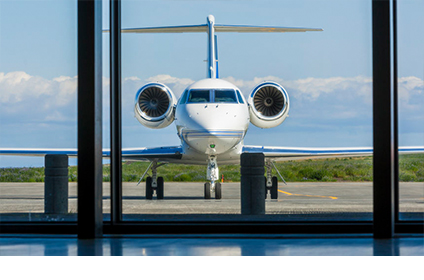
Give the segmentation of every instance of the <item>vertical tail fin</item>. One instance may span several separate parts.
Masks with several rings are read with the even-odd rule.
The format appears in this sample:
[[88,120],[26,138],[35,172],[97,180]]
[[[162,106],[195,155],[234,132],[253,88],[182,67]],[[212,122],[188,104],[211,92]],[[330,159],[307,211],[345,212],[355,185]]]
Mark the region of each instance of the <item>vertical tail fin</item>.
[[216,37],[214,33],[215,33],[215,20],[214,16],[210,15],[207,17],[208,33],[208,53],[207,64],[208,62],[207,69],[207,77],[210,78],[217,78],[216,65],[216,43],[215,41]]
[[216,78],[219,78],[218,60],[218,50],[217,35],[215,35],[215,53],[216,69]]

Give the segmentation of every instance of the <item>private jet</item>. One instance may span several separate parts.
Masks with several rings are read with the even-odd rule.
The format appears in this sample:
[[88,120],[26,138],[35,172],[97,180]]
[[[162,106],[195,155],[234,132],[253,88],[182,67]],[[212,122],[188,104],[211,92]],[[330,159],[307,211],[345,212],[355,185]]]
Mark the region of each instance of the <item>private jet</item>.
[[[256,33],[261,32],[295,32],[324,31],[319,28],[298,28],[288,27],[216,24],[213,16],[209,15],[205,24],[197,25],[153,27],[122,29],[122,33],[165,33],[206,32],[208,41],[207,48],[207,78],[196,82],[187,87],[178,99],[167,85],[157,82],[149,83],[140,88],[135,95],[134,113],[138,121],[147,128],[160,129],[175,123],[181,146],[147,148],[122,148],[122,159],[128,161],[150,161],[150,165],[141,177],[139,184],[150,169],[151,175],[146,178],[146,199],[152,199],[155,193],[157,199],[164,199],[164,178],[158,176],[158,168],[167,163],[206,165],[206,183],[204,183],[204,199],[210,199],[213,193],[216,199],[222,199],[222,186],[219,180],[219,164],[239,164],[241,153],[264,153],[265,159],[266,175],[264,179],[266,183],[266,192],[273,199],[278,199],[278,178],[272,175],[273,168],[285,184],[284,179],[274,165],[274,160],[293,160],[305,158],[357,156],[372,155],[372,148],[299,148],[254,146],[244,145],[243,141],[250,123],[260,128],[272,128],[281,124],[288,117],[290,106],[289,95],[282,85],[272,81],[264,81],[255,86],[246,99],[239,88],[229,82],[219,78],[218,67],[217,38],[215,33],[224,32]],[[0,155],[27,155],[66,154],[73,157],[77,156],[77,149],[0,149]],[[424,147],[400,147],[399,151],[403,153],[424,152]],[[104,150],[102,155],[106,158],[110,156],[110,150]]]

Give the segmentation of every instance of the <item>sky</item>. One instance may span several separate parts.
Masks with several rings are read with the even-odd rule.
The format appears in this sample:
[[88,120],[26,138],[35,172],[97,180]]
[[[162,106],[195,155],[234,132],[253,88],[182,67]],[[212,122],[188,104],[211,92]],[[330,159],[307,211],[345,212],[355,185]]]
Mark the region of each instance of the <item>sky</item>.
[[[289,116],[281,126],[269,129],[259,129],[251,124],[244,144],[295,147],[351,147],[372,146],[372,60],[371,1],[367,0],[240,1],[128,1],[122,0],[122,28],[176,25],[204,24],[208,15],[213,14],[218,24],[245,24],[324,28],[323,32],[261,34],[218,33],[218,45],[220,77],[234,83],[246,96],[262,80],[275,80],[288,90],[291,102]],[[0,0],[0,148],[75,148],[77,141],[77,95],[77,6],[74,0],[39,1]],[[147,82],[164,82],[178,98],[186,86],[206,77],[206,34],[122,34],[122,104],[123,147],[146,147],[176,145],[180,144],[174,124],[158,131],[144,127],[134,118],[133,108],[136,91]],[[424,145],[424,15],[424,1],[416,0],[398,1],[399,135],[400,145]],[[103,147],[109,147],[109,34],[103,34]],[[15,166],[43,166],[43,158],[4,157],[0,158],[0,167]],[[103,1],[103,29],[109,29],[109,7],[107,1]]]

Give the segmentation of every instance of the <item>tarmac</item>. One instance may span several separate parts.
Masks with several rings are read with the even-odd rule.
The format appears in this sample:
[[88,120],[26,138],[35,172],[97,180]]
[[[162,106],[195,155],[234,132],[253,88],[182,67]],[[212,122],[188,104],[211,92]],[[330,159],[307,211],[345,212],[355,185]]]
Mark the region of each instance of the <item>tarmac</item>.
[[[265,205],[266,215],[245,217],[241,214],[240,191],[240,183],[222,183],[222,199],[218,200],[213,198],[208,200],[204,199],[203,182],[165,182],[164,199],[158,201],[154,195],[153,200],[145,200],[145,185],[131,182],[124,182],[122,190],[123,202],[123,219],[131,221],[168,220],[194,220],[198,219],[217,220],[241,220],[245,219],[272,220],[278,219],[285,220],[372,220],[373,202],[372,182],[333,182],[315,183],[307,182],[279,183],[279,194],[278,199],[270,199],[269,193]],[[0,183],[0,221],[71,221],[77,219],[77,183],[69,183],[68,214],[62,215],[44,214],[44,183]],[[405,183],[401,182],[400,187],[400,218],[408,220],[424,220],[424,183]],[[109,220],[110,206],[110,188],[109,183],[103,183],[103,211],[105,220]]]

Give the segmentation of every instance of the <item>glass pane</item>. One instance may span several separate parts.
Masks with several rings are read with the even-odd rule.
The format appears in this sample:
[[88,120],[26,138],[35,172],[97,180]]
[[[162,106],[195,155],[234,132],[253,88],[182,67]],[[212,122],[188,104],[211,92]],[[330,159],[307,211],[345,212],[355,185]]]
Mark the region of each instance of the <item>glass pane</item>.
[[244,104],[244,101],[241,95],[240,91],[237,90],[236,93],[237,91],[237,95],[239,102],[239,103]]
[[188,91],[187,89],[186,92],[185,90],[181,98],[180,99],[180,104],[186,104]]
[[[77,131],[77,1],[0,1],[0,34],[1,38],[0,61],[0,146],[9,156],[0,155],[0,221],[6,221],[76,221],[77,205],[77,163],[76,159]],[[70,157],[49,157],[44,154],[65,154]]]
[[[218,44],[219,77],[239,89],[247,101],[255,88],[263,89],[258,102],[269,108],[269,116],[252,116],[252,104],[237,104],[233,110],[226,110],[228,106],[192,106],[184,112],[177,104],[175,119],[169,118],[162,123],[148,123],[134,116],[134,95],[145,83],[158,82],[168,86],[177,100],[190,85],[206,78],[205,61],[208,46],[206,32],[169,33],[124,33],[122,37],[123,58],[123,146],[136,152],[136,148],[155,147],[141,150],[155,153],[144,156],[135,156],[124,159],[123,215],[125,220],[139,221],[158,220],[244,220],[252,217],[241,215],[240,167],[239,162],[240,152],[247,149],[264,151],[266,147],[277,147],[279,152],[289,149],[296,155],[279,157],[269,169],[278,182],[265,201],[266,215],[256,216],[259,220],[372,220],[372,92],[371,6],[369,1],[304,1],[257,1],[199,1],[195,2],[173,1],[122,1],[122,28],[198,25],[205,25],[209,14],[214,15],[216,24],[323,28],[323,33],[318,31],[273,33],[216,32]],[[190,91],[187,102],[208,102],[209,92]],[[290,111],[281,114],[275,113],[289,107]],[[197,111],[188,111],[193,107],[204,107]],[[219,91],[215,91],[216,97],[221,98]],[[162,182],[165,187],[162,200]]]
[[424,220],[424,156],[423,152],[424,140],[424,131],[423,127],[424,121],[424,70],[423,66],[424,54],[422,47],[424,43],[424,36],[421,28],[424,24],[424,1],[397,1],[398,21],[398,98],[399,144],[400,148],[405,147],[417,146],[421,148],[421,152],[413,154],[401,152],[399,156],[399,216],[401,220]]
[[215,90],[215,102],[220,103],[218,102],[227,103],[237,103],[237,98],[236,100],[235,92],[232,90]]
[[203,103],[210,102],[210,94],[209,90],[190,90],[189,94],[188,103]]
[[[110,74],[110,33],[102,33],[102,53],[103,57],[102,62],[102,71],[103,79],[102,88],[103,92],[102,99],[103,106],[102,107],[102,115],[103,129],[102,133],[103,149],[110,149]],[[110,202],[110,193],[111,195],[110,186],[111,175],[110,166],[110,158],[104,158],[103,161],[103,202],[102,200],[103,208],[103,219],[106,221],[110,221],[110,211],[111,207]],[[102,0],[102,30],[110,30],[110,3],[106,0]]]

